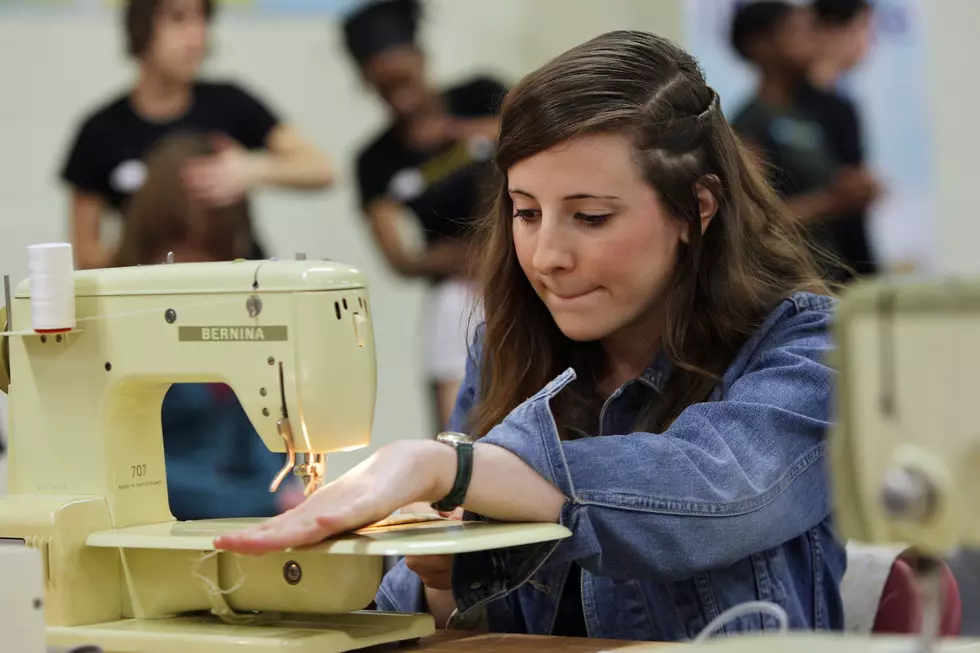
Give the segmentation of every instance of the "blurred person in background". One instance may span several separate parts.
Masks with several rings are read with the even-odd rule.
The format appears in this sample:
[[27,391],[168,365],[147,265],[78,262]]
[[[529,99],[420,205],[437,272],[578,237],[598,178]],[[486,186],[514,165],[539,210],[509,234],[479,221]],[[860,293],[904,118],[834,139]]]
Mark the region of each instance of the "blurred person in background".
[[[872,43],[873,9],[869,0],[816,0],[811,4],[814,11],[818,54],[810,75],[810,81],[817,91],[814,95],[815,105],[823,107],[829,137],[840,164],[866,169],[866,159],[860,115],[855,103],[839,89],[841,79],[865,60]],[[844,261],[858,276],[875,275],[879,268],[869,237],[867,207],[861,207],[831,222],[839,254]]]
[[[416,41],[422,9],[418,0],[386,0],[368,4],[347,17],[343,25],[346,47],[366,85],[382,100],[389,114],[389,124],[357,155],[356,170],[360,204],[379,248],[393,270],[406,277],[427,279],[431,284],[425,314],[425,373],[431,384],[438,424],[447,424],[466,368],[467,350],[476,317],[470,313],[477,308],[467,269],[472,258],[469,246],[469,225],[483,209],[481,198],[488,176],[499,127],[497,112],[507,87],[493,78],[478,76],[448,88],[439,88],[430,80],[425,54]],[[402,236],[400,226],[406,213],[415,215],[425,239],[424,252],[413,252]]]
[[[165,395],[161,415],[170,510],[177,520],[241,517],[269,517],[300,503],[303,491],[292,477],[274,494],[268,491],[269,484],[285,463],[285,455],[268,451],[231,389],[223,383],[184,383],[172,385]],[[147,179],[128,205],[121,242],[111,264],[121,267],[164,263],[172,251],[175,263],[228,261],[246,256],[252,246],[248,200],[242,198],[215,208],[196,199],[188,192],[182,176],[187,161],[216,154],[210,139],[203,133],[179,133],[164,138],[146,155]]]
[[[212,134],[216,150],[210,155],[188,161],[183,173],[184,182],[196,199],[215,208],[238,201],[252,189],[264,185],[316,189],[329,187],[333,174],[325,156],[294,127],[282,121],[266,104],[235,83],[199,81],[198,76],[209,46],[209,32],[216,5],[210,0],[130,0],[123,12],[128,54],[137,61],[139,74],[133,87],[86,116],[76,134],[61,174],[71,189],[71,233],[78,268],[105,267],[114,256],[101,234],[102,219],[109,212],[124,216],[129,198],[141,187],[147,174],[143,156],[160,138],[181,129],[195,129]],[[249,259],[266,257],[250,225],[251,246],[247,252]]]
[[840,105],[835,97],[812,85],[810,77],[821,55],[812,8],[779,1],[761,1],[741,5],[736,11],[732,27],[732,44],[741,57],[758,69],[760,80],[756,93],[736,114],[732,123],[743,140],[772,172],[771,182],[793,211],[806,225],[811,245],[821,256],[827,277],[836,281],[846,282],[853,277],[855,262],[865,271],[869,262],[852,259],[841,247],[838,235],[838,224],[865,210],[881,192],[877,182],[866,168],[842,156],[837,147],[834,122]]

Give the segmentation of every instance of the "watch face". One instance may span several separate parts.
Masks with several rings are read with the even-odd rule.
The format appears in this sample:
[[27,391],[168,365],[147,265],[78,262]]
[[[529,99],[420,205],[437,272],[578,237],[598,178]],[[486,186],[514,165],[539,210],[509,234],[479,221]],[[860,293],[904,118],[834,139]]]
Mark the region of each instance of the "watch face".
[[443,432],[438,435],[436,439],[441,442],[448,444],[455,444],[459,442],[471,443],[472,439],[465,434],[456,432]]

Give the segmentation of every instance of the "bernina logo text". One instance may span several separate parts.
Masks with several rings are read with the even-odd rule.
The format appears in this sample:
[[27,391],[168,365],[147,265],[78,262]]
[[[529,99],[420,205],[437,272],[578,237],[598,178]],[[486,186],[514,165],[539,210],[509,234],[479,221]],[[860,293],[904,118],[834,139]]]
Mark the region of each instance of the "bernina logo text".
[[179,341],[192,342],[252,342],[287,341],[287,326],[278,326],[183,326],[179,328]]

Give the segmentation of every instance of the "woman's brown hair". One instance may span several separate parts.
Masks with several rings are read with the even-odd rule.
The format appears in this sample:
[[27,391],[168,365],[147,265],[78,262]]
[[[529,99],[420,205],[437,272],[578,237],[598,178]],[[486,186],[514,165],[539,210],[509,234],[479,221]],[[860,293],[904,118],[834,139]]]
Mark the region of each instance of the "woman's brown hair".
[[163,262],[169,250],[187,247],[206,253],[211,260],[230,260],[247,257],[251,240],[249,209],[247,199],[216,209],[204,208],[194,202],[185,189],[181,171],[185,163],[193,157],[210,155],[216,152],[205,134],[188,133],[165,137],[152,150],[146,159],[146,181],[126,208],[122,240],[114,261],[114,266],[131,266]]
[[[829,294],[797,222],[764,179],[723,115],[717,94],[708,86],[695,59],[667,39],[637,31],[616,31],[599,36],[563,54],[527,76],[509,92],[502,107],[500,137],[495,159],[498,174],[494,209],[476,226],[485,248],[479,270],[486,322],[483,334],[479,401],[471,417],[472,434],[482,436],[567,367],[575,368],[579,382],[571,384],[551,403],[563,437],[571,429],[596,430],[600,398],[595,388],[605,359],[598,343],[576,343],[563,335],[521,270],[513,244],[513,207],[508,194],[507,171],[515,164],[570,139],[597,133],[622,133],[634,142],[636,162],[672,217],[690,226],[690,243],[681,247],[663,305],[662,347],[674,369],[661,397],[640,421],[644,431],[660,432],[689,405],[706,399],[737,352],[779,302],[798,290]],[[696,183],[710,190],[719,208],[702,236]]]

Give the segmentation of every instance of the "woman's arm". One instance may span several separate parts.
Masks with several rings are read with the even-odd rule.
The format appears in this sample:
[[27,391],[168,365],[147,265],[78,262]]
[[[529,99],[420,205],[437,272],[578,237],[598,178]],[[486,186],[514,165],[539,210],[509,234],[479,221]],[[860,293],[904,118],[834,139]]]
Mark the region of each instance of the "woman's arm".
[[[823,462],[825,433],[829,423],[832,373],[823,360],[829,349],[830,311],[811,310],[789,316],[762,340],[748,368],[727,390],[724,400],[696,404],[684,412],[665,432],[607,436],[564,442],[558,438],[548,401],[575,377],[570,370],[514,411],[475,447],[474,475],[464,505],[466,509],[494,520],[561,522],[574,532],[552,552],[535,546],[526,549],[556,562],[575,560],[594,573],[615,578],[684,578],[705,570],[727,566],[749,555],[778,545],[819,524],[829,512],[827,477]],[[246,552],[275,550],[310,543],[381,519],[399,507],[415,501],[436,501],[447,495],[455,475],[456,455],[452,448],[434,441],[403,441],[388,445],[343,477],[326,486],[300,507],[253,530],[218,539],[217,547]],[[514,558],[509,569],[535,567]],[[453,579],[456,587],[486,579]],[[478,565],[489,574],[495,565]]]
[[401,275],[409,277],[430,276],[459,276],[464,275],[471,260],[472,249],[463,241],[440,241],[417,254],[408,249],[401,233],[400,223],[404,219],[405,209],[400,204],[388,199],[379,199],[372,202],[366,209],[372,233],[379,248],[390,266]]
[[[407,559],[402,559],[385,576],[375,600],[377,610],[384,612],[413,613],[430,613],[433,617],[437,628],[445,628],[457,606],[451,589],[432,589],[423,585],[418,574],[408,567]],[[426,556],[435,559],[451,558],[451,556]]]
[[[830,310],[810,310],[790,315],[762,339],[746,369],[726,389],[724,399],[691,405],[664,433],[632,433],[561,442],[555,430],[547,400],[575,377],[570,371],[516,411],[482,440],[482,446],[494,444],[521,457],[530,467],[572,499],[562,507],[560,522],[573,530],[573,536],[559,543],[548,564],[576,560],[592,573],[615,578],[677,579],[730,565],[750,555],[782,544],[819,524],[830,512],[829,482],[823,451],[830,419],[833,373],[824,360],[830,349]],[[513,508],[482,501],[479,492],[467,500],[466,508],[489,517],[505,518]],[[508,559],[508,568],[528,567],[519,553]],[[453,580],[456,587],[486,579],[466,578]],[[483,565],[460,565],[456,568],[483,569]]]
[[215,154],[193,158],[184,165],[183,176],[188,190],[194,198],[211,206],[220,207],[238,201],[251,190],[264,186],[284,187],[298,189],[321,189],[330,187],[334,181],[334,173],[325,156],[293,127],[281,123],[273,128],[266,141],[264,150],[250,151],[238,142],[223,134],[213,135]]
[[255,182],[261,185],[305,189],[323,189],[334,185],[335,175],[331,165],[326,156],[306,137],[296,128],[288,124],[279,124],[272,130],[267,139],[265,152],[261,151],[250,153],[255,167]]

